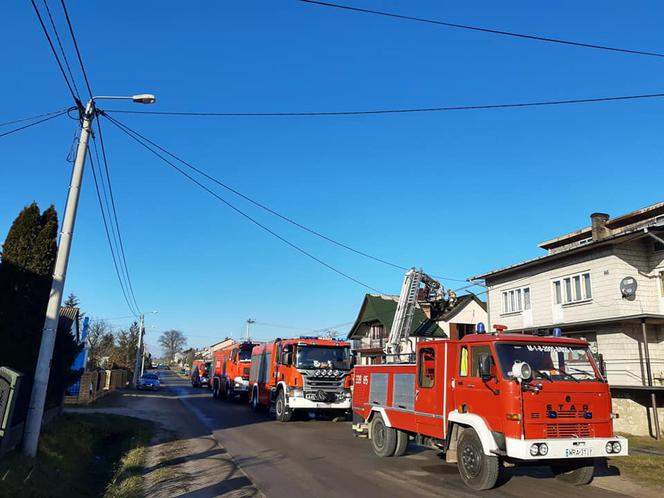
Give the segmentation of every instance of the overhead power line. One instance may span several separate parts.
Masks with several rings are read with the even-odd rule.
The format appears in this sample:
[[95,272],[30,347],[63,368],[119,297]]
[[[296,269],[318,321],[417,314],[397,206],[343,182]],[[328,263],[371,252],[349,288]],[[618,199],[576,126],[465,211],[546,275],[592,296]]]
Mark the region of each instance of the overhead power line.
[[[278,212],[262,203],[231,187],[222,181],[171,152],[125,124],[116,120],[118,124],[122,124],[126,129],[147,143],[209,180],[269,213],[313,235],[354,253],[372,260],[406,272],[409,268],[372,255],[336,240],[298,222],[293,219]],[[435,276],[439,279],[466,283],[467,280],[449,277]]]
[[114,118],[104,114],[105,117],[118,128],[146,149],[159,158],[199,187],[236,212],[249,221],[302,254],[341,276],[375,292],[382,293],[381,291],[359,280],[328,263],[287,239],[243,211],[225,199],[172,162],[135,135],[123,124]]
[[361,8],[353,6],[313,0],[299,0],[300,2],[349,11],[423,23],[437,25],[452,28],[488,33],[498,35],[571,46],[630,54],[654,57],[664,57],[664,53],[636,50],[568,40],[494,29],[455,23],[440,20],[416,17],[388,12]]
[[44,118],[39,120],[5,132],[0,133],[0,138],[17,132],[40,124],[53,119],[62,115],[66,114],[72,108],[64,110],[51,114]]
[[549,106],[595,103],[660,98],[664,97],[664,93],[653,93],[647,94],[601,97],[578,99],[550,100],[514,103],[482,104],[459,106],[396,108],[365,110],[329,111],[293,112],[212,112],[180,111],[146,111],[115,109],[105,109],[106,113],[138,114],[172,116],[207,117],[298,117],[333,116],[374,115],[438,112],[466,111]]
[[70,82],[54,46],[50,36],[42,18],[41,14],[34,0],[31,0],[31,2],[43,32],[48,42],[51,49],[53,55],[56,61],[72,97],[75,102],[79,108],[83,107],[77,94],[74,90],[72,86],[72,82]]
[[[105,210],[96,170],[96,165],[92,158],[92,154],[89,154],[89,160],[90,160],[96,194],[102,217],[103,224],[116,275],[125,301],[129,309],[134,316],[138,316],[138,312],[132,305],[128,297],[128,294],[121,273],[118,258],[116,256],[111,237],[109,228],[110,218],[107,222],[107,215]],[[99,168],[99,175],[102,175],[101,165],[97,148],[95,142],[95,149],[97,160],[97,164]]]
[[67,69],[69,76],[77,97],[80,99],[80,94],[67,57],[62,44],[55,22],[48,5],[47,0],[43,0],[43,3],[48,15],[53,32],[56,38],[57,43],[59,47],[61,55]]
[[[115,230],[114,236],[117,236],[117,241],[121,259],[128,287],[128,293],[135,308],[140,313],[140,307],[138,306],[130,276],[122,235],[118,219],[117,210],[111,180],[105,144],[103,137],[102,128],[99,118],[97,124],[105,175],[110,201],[110,210],[112,214]],[[102,185],[103,183],[103,175],[102,177]]]
[[8,126],[8,125],[21,123],[23,122],[32,121],[43,117],[56,116],[66,113],[77,108],[73,107],[69,107],[62,109],[28,117],[16,119],[4,122],[0,122],[0,127]]
[[83,62],[79,48],[74,31],[68,12],[65,2],[61,0],[61,4],[64,12],[67,23],[72,40],[83,75],[89,95],[90,99],[92,99],[93,95],[87,73],[85,68]]

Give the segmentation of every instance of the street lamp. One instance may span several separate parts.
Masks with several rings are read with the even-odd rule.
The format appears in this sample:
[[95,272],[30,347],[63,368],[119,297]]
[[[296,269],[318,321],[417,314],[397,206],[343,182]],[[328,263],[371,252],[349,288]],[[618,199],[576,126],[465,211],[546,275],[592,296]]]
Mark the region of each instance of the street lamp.
[[91,131],[91,124],[96,114],[94,101],[102,99],[114,99],[131,100],[135,102],[147,104],[155,102],[156,98],[148,93],[125,97],[101,96],[91,98],[87,105],[83,115],[81,131],[64,213],[49,299],[43,329],[31,398],[26,420],[23,447],[23,452],[29,459],[36,456],[49,377],[51,363],[59,318],[61,304],[80,194],[86,154],[88,149],[88,142]]

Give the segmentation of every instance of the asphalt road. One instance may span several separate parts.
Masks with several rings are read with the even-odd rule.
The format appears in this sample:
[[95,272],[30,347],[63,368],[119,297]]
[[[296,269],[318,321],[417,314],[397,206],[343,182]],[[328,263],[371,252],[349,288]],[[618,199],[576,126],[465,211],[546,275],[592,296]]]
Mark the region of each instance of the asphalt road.
[[[406,456],[398,458],[378,458],[371,450],[370,441],[353,436],[349,422],[334,422],[322,420],[306,420],[283,423],[277,422],[267,413],[254,414],[246,403],[215,401],[207,388],[192,388],[188,382],[167,371],[160,374],[167,390],[179,398],[184,405],[213,435],[260,490],[269,498],[378,497],[515,497],[532,496],[543,497],[582,496],[586,498],[628,496],[594,486],[574,487],[556,480],[545,467],[506,469],[505,483],[490,491],[478,492],[469,489],[462,483],[455,464],[447,464],[436,451],[421,448],[411,444]],[[621,478],[614,476],[602,478],[614,483]]]

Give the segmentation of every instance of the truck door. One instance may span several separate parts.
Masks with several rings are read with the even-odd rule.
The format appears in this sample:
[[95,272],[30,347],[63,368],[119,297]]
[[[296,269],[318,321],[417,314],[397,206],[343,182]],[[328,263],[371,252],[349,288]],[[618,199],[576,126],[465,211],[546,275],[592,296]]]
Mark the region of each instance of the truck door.
[[417,352],[415,398],[415,412],[417,431],[422,434],[438,438],[443,438],[443,403],[442,396],[444,385],[441,368],[443,360],[442,348],[433,345],[419,348]]
[[495,361],[489,345],[462,345],[459,352],[459,369],[455,389],[455,408],[460,411],[479,415],[485,419],[488,425],[493,430],[498,430],[502,425],[501,411],[498,405],[500,401],[498,386],[495,377],[487,381],[483,381],[479,373],[479,356],[485,353],[492,356],[492,371],[495,371]]

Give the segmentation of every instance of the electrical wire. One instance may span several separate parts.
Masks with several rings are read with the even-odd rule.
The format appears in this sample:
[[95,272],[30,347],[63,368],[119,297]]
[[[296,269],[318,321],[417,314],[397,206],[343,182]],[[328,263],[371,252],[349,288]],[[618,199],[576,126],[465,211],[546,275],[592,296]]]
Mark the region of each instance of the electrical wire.
[[131,131],[127,129],[119,122],[110,116],[102,114],[112,123],[123,132],[138,143],[202,189],[223,203],[249,221],[302,254],[341,276],[359,285],[374,291],[381,293],[379,290],[361,281],[326,262],[280,235],[268,227],[252,217],[225,199],[192,176],[135,136]]
[[334,111],[290,112],[200,112],[178,111],[147,111],[116,109],[106,109],[105,112],[110,113],[157,115],[169,116],[210,117],[301,117],[375,115],[419,113],[465,111],[550,106],[593,103],[659,98],[664,97],[664,93],[654,93],[650,94],[644,94],[576,99],[555,100],[512,103],[486,104],[459,106],[429,107],[419,108],[401,108],[366,110]]
[[34,120],[39,118],[46,117],[63,114],[75,109],[75,106],[66,108],[37,115],[18,119],[13,120],[4,122],[0,122],[0,127],[8,126],[8,125],[20,123]]
[[53,119],[62,115],[66,114],[70,109],[65,109],[67,110],[60,111],[54,114],[49,115],[49,116],[39,120],[17,128],[1,133],[0,134],[0,138],[17,132],[37,125]]
[[50,22],[52,28],[55,35],[58,46],[66,67],[68,71],[71,82],[75,91],[76,95],[80,101],[80,93],[77,86],[67,57],[62,44],[55,22],[48,5],[47,0],[43,0],[43,3],[48,15]]
[[636,50],[589,43],[579,42],[568,40],[500,30],[431,19],[415,17],[388,12],[366,9],[352,6],[333,3],[314,0],[299,0],[300,2],[349,11],[400,19],[443,26],[447,27],[487,33],[505,36],[551,43],[594,49],[638,55],[656,57],[664,57],[664,53]]
[[[93,175],[95,189],[102,217],[104,229],[107,241],[111,254],[115,271],[119,284],[126,303],[129,309],[134,316],[138,316],[138,314],[131,304],[128,297],[118,264],[112,242],[106,215],[103,204],[97,176],[96,167],[91,154],[89,154],[89,158]],[[100,170],[99,174],[101,175],[101,165],[99,160],[99,156],[97,151],[97,162],[99,165]]]
[[66,5],[64,1],[65,0],[61,0],[61,3],[65,16],[70,33],[77,56],[86,85],[89,95],[90,99],[92,99],[93,95],[88,77],[83,62],[76,38]]
[[[409,268],[372,255],[357,249],[331,238],[280,213],[233,188],[187,161],[176,155],[120,121],[114,120],[149,144],[211,181],[262,209],[275,216],[309,233],[354,253],[403,271],[409,270]],[[440,276],[435,276],[437,279],[461,282],[467,282],[466,280]],[[107,111],[101,111],[103,115]]]
[[99,137],[106,180],[110,199],[111,211],[112,212],[120,255],[122,259],[122,264],[126,277],[126,281],[128,285],[128,292],[135,307],[140,313],[140,307],[138,306],[129,272],[124,245],[118,218],[115,200],[113,192],[105,144],[103,137],[102,129],[100,120],[97,118],[97,126]]
[[52,52],[64,79],[71,94],[78,108],[81,109],[82,105],[79,98],[77,94],[74,90],[71,83],[68,78],[61,61],[56,51],[50,36],[37,6],[35,0],[31,0],[32,5],[36,14],[43,32],[48,42]]

